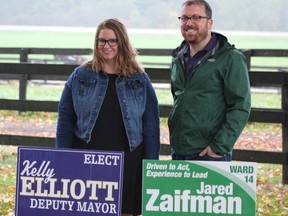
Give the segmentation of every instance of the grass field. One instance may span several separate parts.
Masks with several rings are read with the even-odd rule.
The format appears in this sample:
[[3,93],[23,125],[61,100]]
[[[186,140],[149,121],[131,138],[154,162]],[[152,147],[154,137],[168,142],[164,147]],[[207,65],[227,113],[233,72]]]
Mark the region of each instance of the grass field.
[[[40,48],[93,48],[95,29],[91,28],[86,28],[34,27],[10,27],[0,26],[0,32],[1,38],[0,43],[0,47],[17,47]],[[236,47],[240,49],[288,49],[288,33],[280,33],[266,32],[262,33],[256,32],[243,32],[217,31],[225,35],[226,35],[231,44],[235,44]],[[163,48],[172,49],[178,46],[183,39],[179,30],[170,30],[132,29],[128,29],[129,36],[135,48]],[[252,65],[257,66],[275,66],[288,68],[288,58],[270,58],[252,58]],[[162,61],[166,63],[170,63],[170,57],[162,59],[157,57],[157,61]],[[149,62],[154,62],[151,58],[150,58]],[[0,53],[0,58],[4,55]]]
[[[0,47],[38,47],[61,48],[93,48],[95,29],[93,28],[43,27],[10,27],[0,26],[0,32],[1,38],[0,43]],[[217,32],[224,34],[230,42],[240,49],[288,49],[288,33],[268,32],[244,32],[222,31],[218,30]],[[183,39],[181,35],[180,30],[176,29],[172,30],[162,29],[157,30],[145,29],[128,29],[128,33],[133,44],[137,48],[175,48]]]
[[[58,85],[40,84],[42,85],[31,83],[31,81],[27,88],[27,100],[44,100],[59,101],[63,87],[63,84]],[[252,93],[252,107],[259,108],[281,108],[281,95],[277,93]],[[3,82],[0,85],[0,99],[18,99],[18,92],[19,86],[17,82],[11,83],[7,83]],[[165,90],[160,89],[156,89],[156,93],[160,104],[172,104],[173,100],[169,89]]]

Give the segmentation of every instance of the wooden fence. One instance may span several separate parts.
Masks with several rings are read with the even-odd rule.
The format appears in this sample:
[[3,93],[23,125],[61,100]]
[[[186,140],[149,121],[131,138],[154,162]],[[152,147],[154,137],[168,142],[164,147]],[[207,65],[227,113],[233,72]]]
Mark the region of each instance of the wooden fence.
[[[57,112],[58,101],[42,101],[26,100],[26,96],[27,80],[65,80],[78,64],[63,64],[63,59],[58,56],[77,56],[90,55],[93,51],[89,49],[55,49],[33,48],[0,48],[0,54],[11,54],[18,55],[17,62],[7,63],[3,63],[3,61],[15,61],[15,57],[0,61],[0,79],[16,79],[20,81],[19,90],[19,100],[5,99],[0,99],[0,110],[36,111]],[[282,183],[288,184],[288,112],[288,74],[287,68],[283,67],[278,68],[278,72],[264,71],[263,69],[260,71],[251,70],[251,57],[288,57],[288,50],[268,50],[255,49],[251,50],[242,50],[248,61],[249,73],[251,87],[259,86],[263,87],[279,87],[281,90],[281,109],[252,108],[249,121],[253,122],[270,123],[278,123],[282,125],[282,152],[275,152],[234,149],[233,156],[234,160],[255,162],[262,163],[278,164],[282,165]],[[18,145],[33,146],[38,145],[44,147],[52,147],[55,143],[55,138],[23,136],[0,134],[0,145]],[[168,67],[154,66],[145,69],[153,83],[170,83],[170,73]],[[138,49],[140,56],[169,56],[171,51],[168,49]],[[51,55],[55,57],[47,60],[44,59],[42,63],[32,63],[32,55]],[[159,105],[161,117],[167,118],[171,109],[171,105],[163,105]],[[161,145],[161,155],[170,155],[171,151],[170,145],[163,143]]]

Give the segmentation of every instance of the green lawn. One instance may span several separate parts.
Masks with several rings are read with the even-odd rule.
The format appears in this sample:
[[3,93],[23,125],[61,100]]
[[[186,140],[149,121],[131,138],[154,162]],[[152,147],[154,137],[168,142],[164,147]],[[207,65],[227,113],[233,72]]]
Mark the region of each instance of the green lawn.
[[[55,85],[45,85],[29,84],[27,90],[27,100],[44,100],[59,101],[63,88],[63,84]],[[252,93],[252,107],[259,108],[281,108],[281,95],[277,93]],[[4,83],[0,84],[0,99],[18,99],[18,89],[19,87],[17,82],[12,83],[8,84],[4,82]],[[160,104],[172,104],[173,100],[169,89],[165,90],[161,89],[156,89],[157,96]]]
[[[0,41],[0,47],[16,47],[39,48],[93,48],[95,29],[89,29],[85,31],[74,29],[66,30],[63,27],[63,30],[42,30],[36,29],[32,30],[24,29],[18,30],[0,29],[1,40]],[[251,32],[241,32],[237,33],[233,32],[223,32],[219,31],[227,36],[231,44],[233,44],[240,49],[288,49],[288,33],[282,34],[262,33],[262,34]],[[130,38],[135,48],[152,48],[159,49],[163,48],[172,49],[178,46],[183,39],[179,30],[167,30],[144,30],[138,31],[128,30]],[[279,66],[288,68],[288,58],[265,58],[253,57],[251,62],[253,66]],[[140,61],[147,62],[159,62],[170,63],[170,58],[164,57],[140,57]],[[18,58],[18,55],[10,55],[11,57]],[[42,58],[53,59],[52,57],[47,56]],[[0,54],[0,59],[2,55],[7,57],[7,54]]]
[[[27,29],[23,29],[0,29],[1,40],[0,41],[0,47],[19,47],[68,48],[93,48],[95,30],[90,28],[84,29],[75,28],[73,29],[70,28],[54,29],[49,28],[45,29]],[[242,32],[216,31],[223,34],[229,39],[229,41],[240,49],[288,49],[288,33],[268,33]],[[132,30],[128,29],[128,33],[133,44],[137,48],[175,48],[183,40],[179,29],[169,30],[165,29],[153,30],[146,29],[136,30]]]

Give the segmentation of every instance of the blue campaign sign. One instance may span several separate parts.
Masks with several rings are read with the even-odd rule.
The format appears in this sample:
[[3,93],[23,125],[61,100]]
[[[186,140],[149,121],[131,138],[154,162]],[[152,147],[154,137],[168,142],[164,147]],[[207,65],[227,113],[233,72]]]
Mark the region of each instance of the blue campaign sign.
[[123,161],[124,152],[118,152],[78,150],[40,148],[18,147],[16,190],[16,201],[15,216],[39,215],[43,216],[50,215],[68,215],[66,216],[81,215],[121,215]]

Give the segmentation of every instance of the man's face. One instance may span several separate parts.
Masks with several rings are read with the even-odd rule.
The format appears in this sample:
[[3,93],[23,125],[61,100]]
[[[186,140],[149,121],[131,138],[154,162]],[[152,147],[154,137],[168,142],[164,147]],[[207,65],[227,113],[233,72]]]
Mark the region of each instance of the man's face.
[[[205,12],[205,8],[203,5],[199,5],[195,4],[196,5],[184,6],[183,5],[181,17],[188,18],[188,20],[180,21],[181,23],[181,32],[183,36],[188,43],[192,45],[195,45],[200,43],[206,39],[211,32],[211,28],[213,23],[212,19],[206,18],[207,16]],[[201,16],[203,18],[198,18]]]

